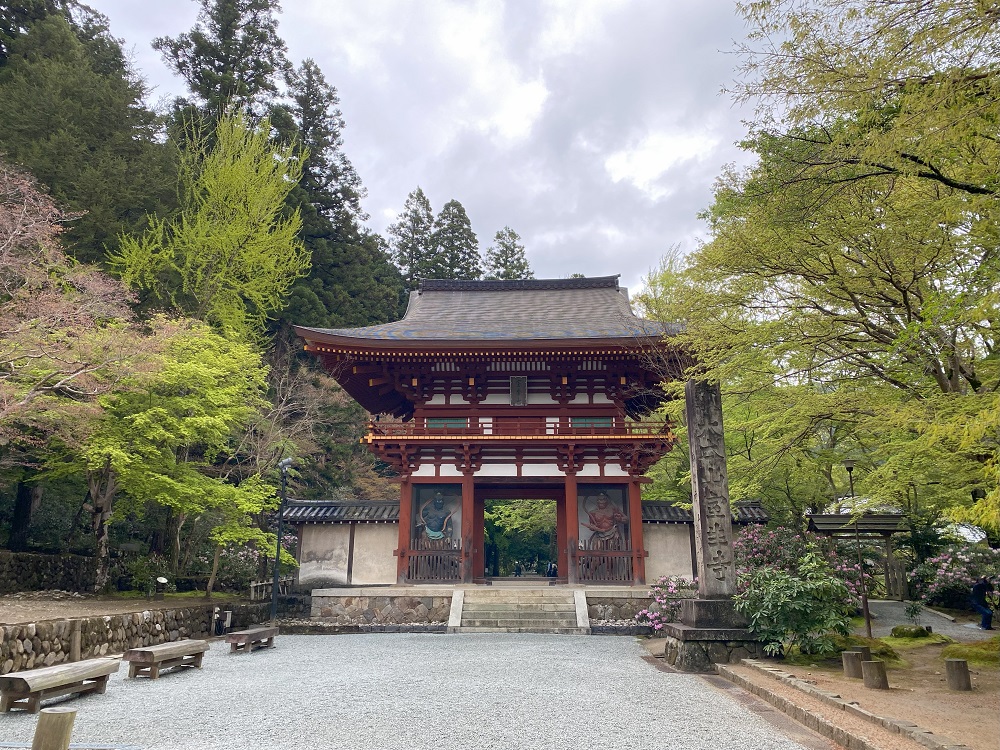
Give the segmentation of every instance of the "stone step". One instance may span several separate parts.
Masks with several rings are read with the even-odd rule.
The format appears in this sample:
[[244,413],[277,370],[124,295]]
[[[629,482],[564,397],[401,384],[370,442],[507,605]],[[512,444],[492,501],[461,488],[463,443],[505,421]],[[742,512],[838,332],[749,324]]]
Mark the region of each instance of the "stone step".
[[574,596],[573,592],[568,592],[564,590],[547,588],[543,589],[528,589],[479,588],[465,591],[465,598],[478,600],[501,599],[516,601],[525,601],[538,599],[564,601],[572,601]]
[[481,612],[486,611],[509,612],[515,611],[534,612],[575,612],[575,604],[571,602],[565,603],[541,603],[537,602],[523,603],[490,601],[486,602],[469,601],[465,599],[463,611],[470,611]]
[[576,618],[531,618],[527,617],[519,618],[462,618],[462,627],[489,627],[506,628],[510,627],[521,628],[532,628],[547,629],[569,627],[576,627]]
[[551,634],[584,635],[589,635],[589,630],[586,628],[572,627],[545,627],[541,628],[525,627],[469,627],[463,626],[459,628],[449,628],[449,632],[464,633],[528,633]]

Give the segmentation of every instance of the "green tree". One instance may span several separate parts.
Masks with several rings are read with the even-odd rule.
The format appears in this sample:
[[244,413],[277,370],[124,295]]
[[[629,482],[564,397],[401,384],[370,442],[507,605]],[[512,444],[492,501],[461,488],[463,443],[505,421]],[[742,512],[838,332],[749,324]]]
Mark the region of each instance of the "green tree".
[[98,17],[84,26],[72,26],[62,13],[47,13],[21,29],[6,42],[7,59],[0,67],[0,148],[9,160],[28,168],[59,204],[78,215],[63,236],[73,256],[85,262],[103,262],[106,246],[115,248],[118,233],[138,229],[148,215],[172,205],[175,168],[171,150],[161,142],[157,117],[143,106],[144,88],[139,78],[127,66],[119,42],[110,36]]
[[179,215],[170,219],[151,219],[151,227],[141,238],[123,237],[119,251],[111,259],[112,266],[130,286],[149,293],[155,303],[171,305],[183,313],[212,324],[235,335],[261,334],[267,319],[284,306],[286,294],[294,280],[308,272],[309,257],[297,235],[301,222],[298,212],[284,215],[285,200],[299,178],[302,163],[295,148],[274,146],[269,137],[270,125],[267,119],[253,127],[240,112],[220,118],[213,134],[213,147],[204,136],[194,138],[182,161],[182,205]]
[[435,220],[431,240],[433,249],[424,266],[425,278],[442,279],[478,279],[482,276],[481,261],[478,240],[471,227],[471,223],[461,203],[456,200],[450,200],[442,209]]
[[505,227],[496,233],[493,245],[488,248],[485,257],[484,279],[517,280],[535,278],[525,254],[525,249],[518,234],[509,227]]
[[216,465],[233,449],[239,437],[266,407],[266,370],[254,346],[220,335],[201,323],[191,321],[172,323],[161,321],[157,327],[163,347],[154,367],[125,379],[117,390],[101,398],[103,416],[81,447],[77,463],[87,474],[99,572],[96,588],[101,589],[108,579],[108,528],[116,517],[116,498],[123,493],[131,501],[125,507],[141,508],[147,502],[170,508],[172,517],[172,564],[175,572],[180,560],[182,530],[187,522],[213,509],[226,518],[218,537],[231,537],[233,524],[249,525],[250,519],[276,503],[274,489],[255,474],[236,484],[218,476]]
[[153,41],[153,47],[161,52],[167,65],[184,79],[197,104],[214,118],[230,108],[240,109],[257,116],[263,115],[271,99],[277,95],[281,73],[288,68],[285,42],[278,36],[276,14],[281,10],[277,0],[198,0],[201,8],[196,25],[192,30],[175,38],[159,37]]
[[409,289],[413,289],[420,278],[427,277],[429,260],[433,252],[434,218],[430,203],[422,190],[419,186],[407,196],[403,211],[397,217],[396,222],[389,226],[387,231],[393,260],[399,269]]
[[399,318],[403,283],[376,235],[367,232],[358,225],[365,217],[360,204],[364,189],[354,168],[342,149],[342,132],[344,125],[336,89],[328,84],[315,62],[307,59],[297,70],[289,72],[288,83],[292,104],[274,111],[274,121],[281,137],[299,142],[306,150],[300,183],[288,196],[288,205],[300,211],[304,223],[300,236],[311,258],[310,275],[296,281],[290,290],[285,319],[296,324],[330,328],[365,325]]
[[[752,27],[737,95],[759,102],[757,121],[743,145],[758,161],[745,171],[728,170],[719,181],[708,219],[713,238],[682,267],[658,273],[652,293],[663,317],[686,324],[679,340],[696,353],[703,371],[723,382],[733,396],[771,399],[775,438],[766,457],[764,440],[753,463],[777,465],[805,445],[816,458],[808,471],[826,476],[830,501],[837,498],[835,467],[845,455],[864,460],[859,491],[871,499],[902,504],[916,486],[931,505],[993,529],[1000,528],[1000,446],[995,429],[1000,413],[996,328],[1000,264],[996,256],[998,153],[994,132],[1000,109],[996,88],[1000,50],[995,43],[996,7],[973,2],[925,3],[908,0],[825,0],[807,5],[779,0],[741,6]],[[986,497],[971,506],[972,490],[987,489]]]

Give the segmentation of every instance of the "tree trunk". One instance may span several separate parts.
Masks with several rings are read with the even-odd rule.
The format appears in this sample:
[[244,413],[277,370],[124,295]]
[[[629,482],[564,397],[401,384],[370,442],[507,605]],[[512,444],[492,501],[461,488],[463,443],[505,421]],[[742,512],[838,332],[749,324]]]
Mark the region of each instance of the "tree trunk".
[[211,572],[206,589],[206,597],[211,597],[212,595],[216,579],[222,548],[220,545],[216,545]]
[[17,485],[10,535],[7,546],[11,551],[25,551],[28,547],[28,537],[32,515],[39,505],[41,500],[42,490],[40,486],[32,484],[31,479],[37,474],[34,470],[26,469],[22,475]]
[[92,503],[90,508],[96,544],[95,557],[95,591],[100,592],[105,588],[108,582],[110,571],[109,542],[108,538],[114,497],[117,489],[114,475],[109,458],[101,472],[88,472],[88,485]]

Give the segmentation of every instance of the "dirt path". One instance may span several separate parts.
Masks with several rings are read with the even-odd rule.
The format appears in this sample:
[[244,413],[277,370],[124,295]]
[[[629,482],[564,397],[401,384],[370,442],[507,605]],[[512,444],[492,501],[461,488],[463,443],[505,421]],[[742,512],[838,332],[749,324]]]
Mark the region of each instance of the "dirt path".
[[0,624],[17,624],[52,619],[90,617],[143,611],[151,608],[203,606],[209,604],[220,604],[233,599],[225,598],[169,598],[159,602],[142,599],[126,599],[102,597],[50,591],[15,594],[0,596]]

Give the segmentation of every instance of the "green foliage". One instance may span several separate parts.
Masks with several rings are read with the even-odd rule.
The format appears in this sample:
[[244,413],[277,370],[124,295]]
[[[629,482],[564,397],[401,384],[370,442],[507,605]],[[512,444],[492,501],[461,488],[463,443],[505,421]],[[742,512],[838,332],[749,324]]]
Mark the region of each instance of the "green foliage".
[[471,223],[461,203],[456,200],[451,200],[445,204],[435,220],[431,239],[433,248],[431,255],[427,259],[421,278],[442,279],[479,279],[482,274],[478,240],[471,227]]
[[754,569],[741,576],[741,592],[734,599],[737,610],[749,618],[751,630],[765,643],[765,650],[773,655],[791,646],[796,646],[804,654],[826,655],[835,652],[834,634],[846,635],[849,631],[850,619],[849,593],[844,583],[835,577],[827,562],[816,552],[807,552],[801,559],[796,574],[770,567]]
[[271,142],[269,121],[252,126],[242,112],[222,116],[213,132],[214,146],[203,133],[193,139],[182,160],[182,205],[179,215],[169,220],[151,219],[151,227],[141,238],[123,237],[119,251],[110,257],[112,267],[129,286],[149,292],[157,303],[170,305],[187,315],[212,324],[238,337],[262,333],[267,318],[283,307],[286,294],[294,280],[308,272],[309,257],[297,235],[302,223],[298,212],[284,215],[285,200],[301,173],[300,157],[293,147],[277,147]]
[[926,603],[955,608],[967,608],[972,586],[979,577],[995,578],[1000,575],[1000,550],[991,548],[983,544],[963,543],[949,545],[938,554],[915,566],[909,577],[914,593]]
[[27,167],[48,189],[61,207],[80,216],[68,224],[65,236],[73,256],[90,263],[104,261],[105,246],[116,247],[120,232],[137,230],[149,215],[173,204],[174,162],[171,150],[159,141],[158,119],[143,104],[144,86],[126,64],[120,46],[107,32],[106,26],[72,27],[64,15],[54,12],[28,24],[10,39],[7,62],[0,66],[0,149],[7,159]]
[[493,245],[488,248],[485,257],[484,279],[516,280],[531,279],[535,276],[526,257],[524,245],[520,241],[519,235],[509,227],[505,227],[496,233]]
[[543,573],[547,562],[556,558],[553,542],[555,538],[556,522],[556,504],[550,500],[527,499],[523,500],[488,500],[484,514],[487,568],[488,572],[492,565],[493,575],[512,575],[516,560],[523,565],[532,564],[537,567],[528,573]]
[[[994,426],[1000,421],[1000,376],[995,325],[1000,267],[996,254],[1000,152],[993,131],[1000,115],[994,11],[974,2],[922,3],[912,0],[822,0],[810,4],[771,0],[740,6],[752,28],[739,95],[761,105],[743,148],[757,158],[746,170],[729,169],[718,179],[714,203],[706,213],[712,239],[685,261],[670,258],[655,278],[646,305],[660,319],[685,323],[677,343],[696,354],[702,372],[726,385],[730,411],[744,410],[747,463],[733,462],[731,476],[736,493],[760,491],[779,500],[783,482],[799,506],[842,495],[832,468],[846,456],[866,460],[859,494],[872,502],[900,504],[919,487],[923,505],[992,529],[1000,528],[1000,447]],[[984,497],[972,502],[974,489],[986,489]]]
[[277,76],[288,67],[285,43],[278,37],[275,13],[280,9],[277,0],[199,0],[201,8],[196,25],[190,32],[181,34],[177,38],[159,37],[153,41],[153,47],[161,52],[167,65],[183,78],[199,103],[213,116],[218,116],[230,107],[260,114],[264,104],[277,93]]
[[389,226],[387,230],[393,260],[399,269],[409,289],[414,289],[419,278],[428,278],[428,265],[434,246],[432,236],[434,228],[434,218],[430,203],[422,190],[419,186],[408,195],[402,211],[397,218],[396,222]]

